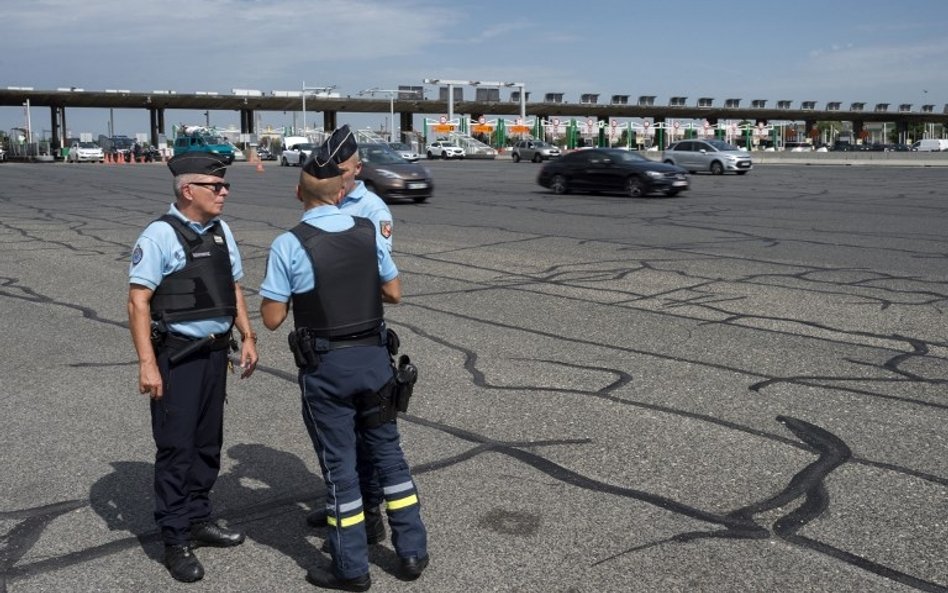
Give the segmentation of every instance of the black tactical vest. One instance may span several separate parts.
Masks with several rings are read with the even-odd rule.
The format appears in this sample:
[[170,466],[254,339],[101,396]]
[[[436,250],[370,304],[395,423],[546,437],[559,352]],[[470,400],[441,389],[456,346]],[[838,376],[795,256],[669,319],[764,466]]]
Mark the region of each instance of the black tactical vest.
[[217,222],[201,236],[179,219],[171,215],[165,215],[158,220],[168,223],[174,230],[185,252],[186,262],[183,268],[164,277],[152,296],[151,305],[152,318],[168,323],[206,319],[216,317],[236,317],[236,302],[235,287],[227,243],[221,225]]
[[291,295],[295,328],[308,328],[321,338],[339,339],[363,336],[380,331],[383,313],[374,224],[369,219],[354,217],[355,224],[352,228],[338,232],[324,231],[304,222],[291,230],[301,243],[313,266],[316,283],[312,291]]

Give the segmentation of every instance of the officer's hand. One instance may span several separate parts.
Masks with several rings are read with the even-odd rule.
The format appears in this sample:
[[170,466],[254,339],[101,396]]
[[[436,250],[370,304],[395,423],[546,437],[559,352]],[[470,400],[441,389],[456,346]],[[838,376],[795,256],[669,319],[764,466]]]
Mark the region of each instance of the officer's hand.
[[147,363],[140,363],[139,368],[139,389],[141,394],[147,394],[154,400],[160,399],[163,395],[163,383],[156,363],[152,361]]
[[259,360],[254,339],[249,339],[242,342],[241,355],[241,362],[244,370],[241,374],[241,379],[250,377],[253,373]]

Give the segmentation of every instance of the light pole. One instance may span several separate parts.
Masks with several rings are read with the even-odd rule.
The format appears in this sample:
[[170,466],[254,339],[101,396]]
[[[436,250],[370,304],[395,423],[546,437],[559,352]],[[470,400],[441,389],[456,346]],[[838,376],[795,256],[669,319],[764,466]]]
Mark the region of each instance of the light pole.
[[306,99],[307,91],[328,92],[336,88],[336,85],[317,87],[307,87],[304,80],[302,86],[302,123],[303,135],[306,136]]

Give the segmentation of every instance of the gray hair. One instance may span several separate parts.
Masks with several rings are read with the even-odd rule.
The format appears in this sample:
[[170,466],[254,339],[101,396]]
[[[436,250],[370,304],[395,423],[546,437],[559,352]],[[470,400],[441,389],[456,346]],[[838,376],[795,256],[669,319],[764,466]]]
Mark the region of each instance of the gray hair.
[[201,176],[197,174],[192,174],[184,174],[178,175],[173,178],[173,189],[176,199],[181,199],[183,196],[183,190],[186,185],[198,181]]

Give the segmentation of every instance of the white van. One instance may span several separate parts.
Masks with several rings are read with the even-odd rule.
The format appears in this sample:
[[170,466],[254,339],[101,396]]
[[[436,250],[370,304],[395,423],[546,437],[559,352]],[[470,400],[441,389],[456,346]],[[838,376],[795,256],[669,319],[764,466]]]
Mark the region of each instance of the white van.
[[928,152],[933,152],[948,151],[948,139],[923,139],[912,144],[911,151]]

